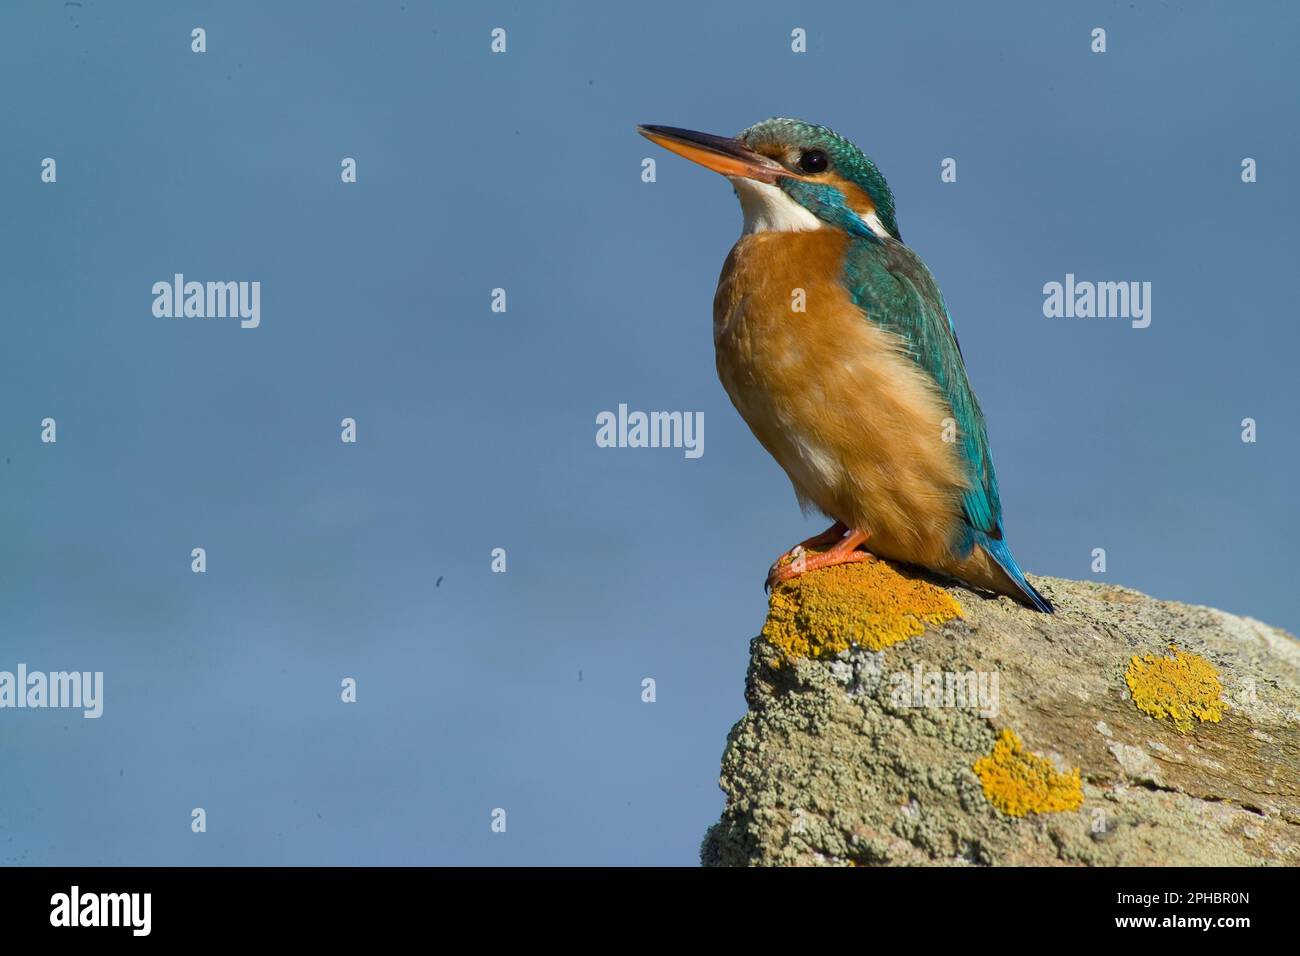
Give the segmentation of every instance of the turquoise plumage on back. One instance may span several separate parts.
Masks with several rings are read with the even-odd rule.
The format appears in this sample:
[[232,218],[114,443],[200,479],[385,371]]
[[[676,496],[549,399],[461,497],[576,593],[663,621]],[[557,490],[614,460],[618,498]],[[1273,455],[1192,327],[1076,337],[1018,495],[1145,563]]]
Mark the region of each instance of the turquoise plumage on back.
[[963,539],[952,543],[956,553],[965,554],[974,546],[983,546],[1024,592],[1027,599],[1041,610],[1051,613],[1051,604],[1028,582],[1003,541],[1001,505],[984,415],[970,385],[953,323],[932,275],[922,261],[900,241],[887,238],[881,241],[856,239],[850,244],[845,264],[845,281],[855,302],[864,310],[865,318],[897,336],[905,353],[932,378],[952,409],[969,486],[962,499],[966,525]]
[[933,379],[952,408],[970,487],[963,500],[968,523],[975,529],[1000,536],[1001,510],[984,417],[968,381],[961,353],[946,307],[930,273],[914,253],[900,242],[870,243],[859,239],[851,245],[845,263],[845,281],[855,302],[864,309],[867,319],[898,336],[907,355]]

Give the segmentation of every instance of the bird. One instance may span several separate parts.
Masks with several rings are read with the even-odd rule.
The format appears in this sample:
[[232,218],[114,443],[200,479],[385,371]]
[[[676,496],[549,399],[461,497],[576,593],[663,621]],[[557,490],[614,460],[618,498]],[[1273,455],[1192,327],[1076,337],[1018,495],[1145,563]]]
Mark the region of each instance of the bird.
[[724,262],[713,304],[713,334],[718,375],[729,398],[758,441],[785,471],[805,512],[818,510],[835,523],[789,550],[770,567],[765,585],[770,589],[821,568],[882,558],[918,567],[1052,614],[1054,605],[1030,583],[1008,547],[984,414],[970,385],[955,326],[936,281],[920,257],[901,238],[892,191],[874,162],[857,146],[830,128],[797,119],[776,117],[756,123],[733,138],[662,125],[639,125],[636,130],[653,143],[726,177],[735,189],[743,216],[742,233]]

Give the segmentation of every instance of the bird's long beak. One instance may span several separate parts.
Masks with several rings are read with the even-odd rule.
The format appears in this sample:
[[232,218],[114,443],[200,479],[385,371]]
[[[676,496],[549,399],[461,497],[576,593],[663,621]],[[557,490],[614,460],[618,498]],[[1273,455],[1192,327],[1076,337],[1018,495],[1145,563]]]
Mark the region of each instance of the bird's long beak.
[[638,132],[654,143],[727,177],[744,177],[768,184],[776,183],[777,176],[790,175],[788,170],[777,162],[751,150],[739,140],[673,127],[653,125],[642,125],[637,127]]

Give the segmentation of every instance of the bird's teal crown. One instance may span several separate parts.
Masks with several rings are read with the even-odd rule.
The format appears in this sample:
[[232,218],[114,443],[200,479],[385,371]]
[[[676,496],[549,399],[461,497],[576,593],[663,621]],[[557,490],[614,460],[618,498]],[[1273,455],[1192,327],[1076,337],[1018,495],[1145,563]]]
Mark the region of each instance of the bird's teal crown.
[[[862,189],[875,205],[878,219],[894,238],[901,239],[896,221],[894,198],[887,182],[872,160],[855,145],[831,129],[797,119],[773,117],[755,124],[741,133],[738,138],[756,152],[766,152],[776,148],[804,151],[822,150],[830,160],[829,170]],[[810,184],[798,179],[784,178],[777,182],[784,191],[819,217],[835,225],[843,226],[844,200],[842,193],[829,184]]]

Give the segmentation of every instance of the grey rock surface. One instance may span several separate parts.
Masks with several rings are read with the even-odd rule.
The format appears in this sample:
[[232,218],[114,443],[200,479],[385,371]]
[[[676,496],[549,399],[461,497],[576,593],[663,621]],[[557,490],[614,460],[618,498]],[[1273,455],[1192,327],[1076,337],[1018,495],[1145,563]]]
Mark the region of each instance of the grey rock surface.
[[[753,640],[746,689],[749,710],[728,735],[719,782],[728,799],[722,817],[706,834],[700,853],[705,865],[1300,865],[1300,643],[1275,627],[1208,608],[1161,601],[1121,587],[1036,577],[1059,611],[1054,617],[1033,613],[1009,601],[947,586],[965,615],[880,651],[851,648],[830,659],[789,659],[761,637]],[[973,764],[990,752],[1004,727],[1018,733],[1027,749],[1066,771],[1079,768],[1083,800],[1079,809],[1011,816],[992,806]],[[1194,720],[1186,731],[1138,709],[1125,677],[1134,657],[1170,654],[1171,645],[1209,661],[1222,684],[1223,716],[1218,722]],[[983,681],[987,697],[957,706],[908,698],[906,688],[933,673]]]

